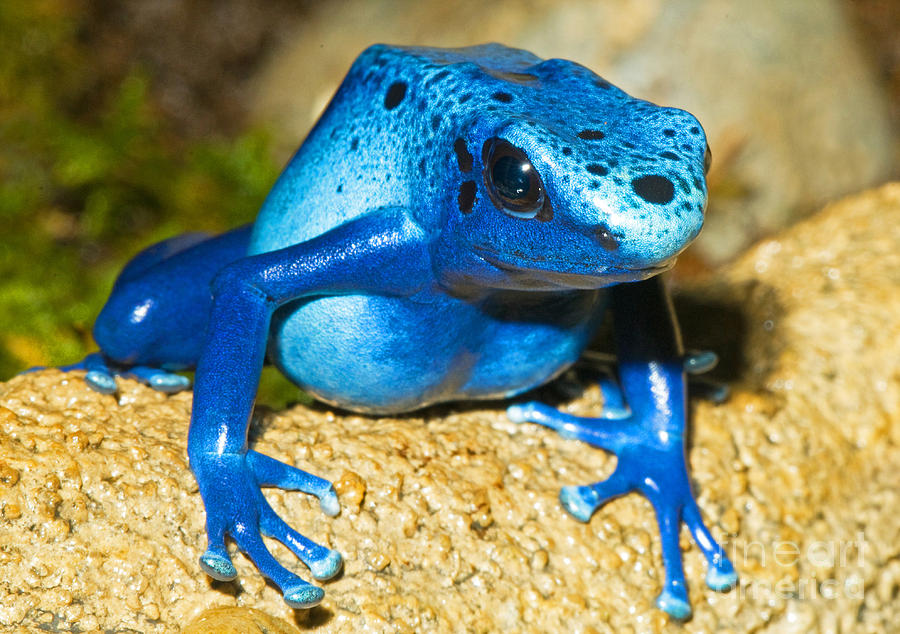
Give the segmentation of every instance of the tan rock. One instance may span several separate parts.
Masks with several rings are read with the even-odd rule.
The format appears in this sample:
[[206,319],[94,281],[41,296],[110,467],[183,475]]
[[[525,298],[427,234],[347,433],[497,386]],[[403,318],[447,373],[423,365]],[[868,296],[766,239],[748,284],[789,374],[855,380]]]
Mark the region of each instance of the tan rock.
[[[339,483],[344,507],[339,518],[326,518],[308,496],[272,490],[266,496],[283,518],[308,536],[340,550],[347,560],[343,574],[328,585],[323,606],[307,612],[292,612],[242,555],[234,558],[240,576],[235,583],[212,582],[196,563],[205,546],[204,514],[184,453],[191,394],[166,396],[126,380],[115,397],[87,390],[79,375],[48,371],[16,377],[0,387],[0,626],[9,628],[130,629],[146,632],[175,632],[193,621],[197,631],[276,631],[299,625],[317,631],[486,631],[653,632],[665,631],[882,632],[900,621],[900,528],[897,474],[900,470],[900,183],[834,204],[810,220],[758,246],[720,276],[681,291],[698,310],[690,317],[713,336],[740,337],[735,359],[725,364],[739,377],[732,400],[723,405],[695,402],[690,457],[702,509],[714,534],[726,544],[742,576],[740,587],[725,595],[705,589],[703,558],[684,535],[685,564],[695,615],[682,629],[653,607],[662,572],[655,519],[647,501],[630,495],[600,510],[586,526],[565,515],[556,498],[560,486],[597,480],[609,473],[615,458],[532,425],[514,426],[497,403],[437,408],[399,419],[373,419],[301,405],[280,413],[259,413],[253,429],[256,449]],[[568,404],[550,387],[540,395],[570,411],[587,415],[599,409],[599,394],[593,387]],[[306,575],[282,546],[271,543],[274,555]],[[266,625],[247,608],[259,610],[285,623]],[[211,608],[242,608],[212,621]],[[714,321],[721,306],[739,323]]]
[[299,634],[300,630],[286,622],[263,612],[252,608],[232,607],[220,607],[210,609],[204,612],[187,627],[183,629],[183,634]]

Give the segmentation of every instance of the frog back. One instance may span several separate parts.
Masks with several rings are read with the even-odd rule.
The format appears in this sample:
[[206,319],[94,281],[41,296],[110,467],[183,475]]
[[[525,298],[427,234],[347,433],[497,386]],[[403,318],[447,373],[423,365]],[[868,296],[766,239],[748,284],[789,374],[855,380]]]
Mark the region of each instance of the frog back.
[[393,207],[412,208],[412,181],[427,150],[414,141],[422,136],[424,111],[408,104],[411,99],[409,87],[423,62],[398,50],[378,45],[365,50],[356,60],[323,114],[284,170],[266,200],[255,222],[249,252],[253,254],[270,251],[306,241],[354,218],[380,208]]
[[457,206],[458,183],[448,184],[449,175],[458,173],[460,133],[477,113],[468,102],[474,88],[489,92],[494,84],[501,86],[517,72],[541,61],[529,52],[493,44],[455,49],[442,49],[372,45],[358,57],[320,119],[278,179],[258,215],[251,240],[250,254],[265,252],[304,242],[352,219],[383,207],[405,208],[428,234],[440,232],[448,210]]

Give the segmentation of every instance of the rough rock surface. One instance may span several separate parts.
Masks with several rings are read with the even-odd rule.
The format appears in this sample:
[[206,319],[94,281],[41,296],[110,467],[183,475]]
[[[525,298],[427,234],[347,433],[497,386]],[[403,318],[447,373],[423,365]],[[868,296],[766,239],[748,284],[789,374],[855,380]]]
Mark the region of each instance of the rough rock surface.
[[706,262],[721,262],[834,198],[896,176],[896,134],[891,130],[888,100],[841,0],[827,0],[809,3],[775,0],[630,0],[626,2],[598,2],[594,0],[511,0],[440,2],[413,0],[352,0],[323,4],[312,11],[261,74],[256,91],[257,117],[276,122],[286,155],[300,143],[360,50],[374,42],[439,46],[461,46],[493,41],[530,50],[542,57],[564,57],[588,66],[631,94],[663,104],[685,108],[697,115],[708,133],[714,159],[710,175],[711,199],[707,224],[691,253]]
[[[900,183],[837,203],[801,225],[759,245],[722,274],[681,292],[690,344],[726,341],[724,372],[738,378],[727,404],[694,403],[690,459],[702,509],[713,531],[727,546],[741,575],[741,585],[726,595],[705,589],[703,560],[684,533],[686,571],[695,615],[682,629],[653,607],[661,575],[657,530],[649,503],[634,495],[615,501],[583,525],[566,516],[556,499],[559,486],[597,480],[612,470],[614,458],[536,426],[508,423],[499,404],[431,409],[409,417],[375,420],[314,406],[258,414],[252,432],[256,449],[336,481],[342,504],[341,516],[329,520],[306,495],[273,491],[267,497],[283,517],[307,535],[339,549],[347,559],[343,576],[328,584],[324,605],[308,612],[291,612],[242,555],[234,558],[240,574],[236,583],[210,582],[196,563],[205,545],[202,507],[184,454],[191,393],[168,397],[126,380],[115,397],[87,390],[79,375],[48,371],[16,377],[0,388],[0,626],[61,630],[176,631],[215,606],[239,608],[205,614],[192,631],[274,631],[277,626],[240,607],[255,608],[282,622],[282,630],[367,631],[770,632],[883,632],[900,622],[900,527],[897,479],[900,465]],[[575,413],[591,414],[600,406],[597,390],[584,387],[573,400],[548,387],[541,396]],[[584,375],[562,379],[565,388],[590,384]],[[277,557],[292,562],[285,548],[272,544]]]

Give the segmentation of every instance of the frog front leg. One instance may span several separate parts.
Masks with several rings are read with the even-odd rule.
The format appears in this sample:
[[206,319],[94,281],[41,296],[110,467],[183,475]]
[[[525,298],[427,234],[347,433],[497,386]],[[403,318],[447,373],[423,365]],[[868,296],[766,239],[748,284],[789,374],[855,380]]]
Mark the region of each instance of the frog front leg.
[[302,609],[318,604],[324,593],[286,569],[269,553],[260,536],[272,536],[287,545],[310,569],[314,577],[325,580],[338,572],[342,563],[339,554],[305,539],[276,515],[259,491],[261,486],[272,485],[318,495],[323,511],[334,516],[339,510],[335,492],[330,483],[247,449],[247,432],[265,354],[271,316],[276,308],[294,299],[313,294],[372,293],[403,296],[414,293],[428,279],[429,259],[423,232],[402,210],[380,210],[349,222],[305,243],[241,259],[225,267],[213,282],[213,298],[207,336],[196,371],[193,410],[188,442],[189,461],[196,477],[207,513],[208,549],[201,558],[201,565],[214,578],[228,580],[237,575],[225,549],[225,537],[229,535],[267,577],[277,584],[289,605]]
[[679,532],[682,521],[687,525],[708,563],[707,583],[713,590],[724,591],[736,585],[737,575],[723,549],[713,538],[703,521],[699,508],[691,491],[687,468],[685,443],[686,407],[684,356],[677,326],[669,299],[659,277],[642,282],[618,285],[611,290],[621,389],[630,414],[617,420],[571,416],[536,402],[511,406],[508,413],[513,420],[535,422],[556,429],[564,436],[579,439],[617,455],[617,466],[609,479],[589,485],[564,487],[560,494],[562,505],[577,519],[587,522],[598,508],[614,498],[636,491],[646,496],[654,508],[659,526],[665,575],[662,591],[656,604],[675,618],[686,619],[691,614],[679,545]]

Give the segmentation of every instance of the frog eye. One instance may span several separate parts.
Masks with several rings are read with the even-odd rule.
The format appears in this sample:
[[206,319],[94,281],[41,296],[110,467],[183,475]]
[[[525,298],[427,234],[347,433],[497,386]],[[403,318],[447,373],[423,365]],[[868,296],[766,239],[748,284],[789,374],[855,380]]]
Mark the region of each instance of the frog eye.
[[483,153],[484,163],[484,179],[490,198],[496,207],[515,217],[529,219],[536,217],[545,204],[545,194],[543,185],[538,173],[523,151],[503,139],[491,138],[485,144]]
[[710,148],[707,143],[704,156],[704,175],[708,174],[711,165],[712,159]]

